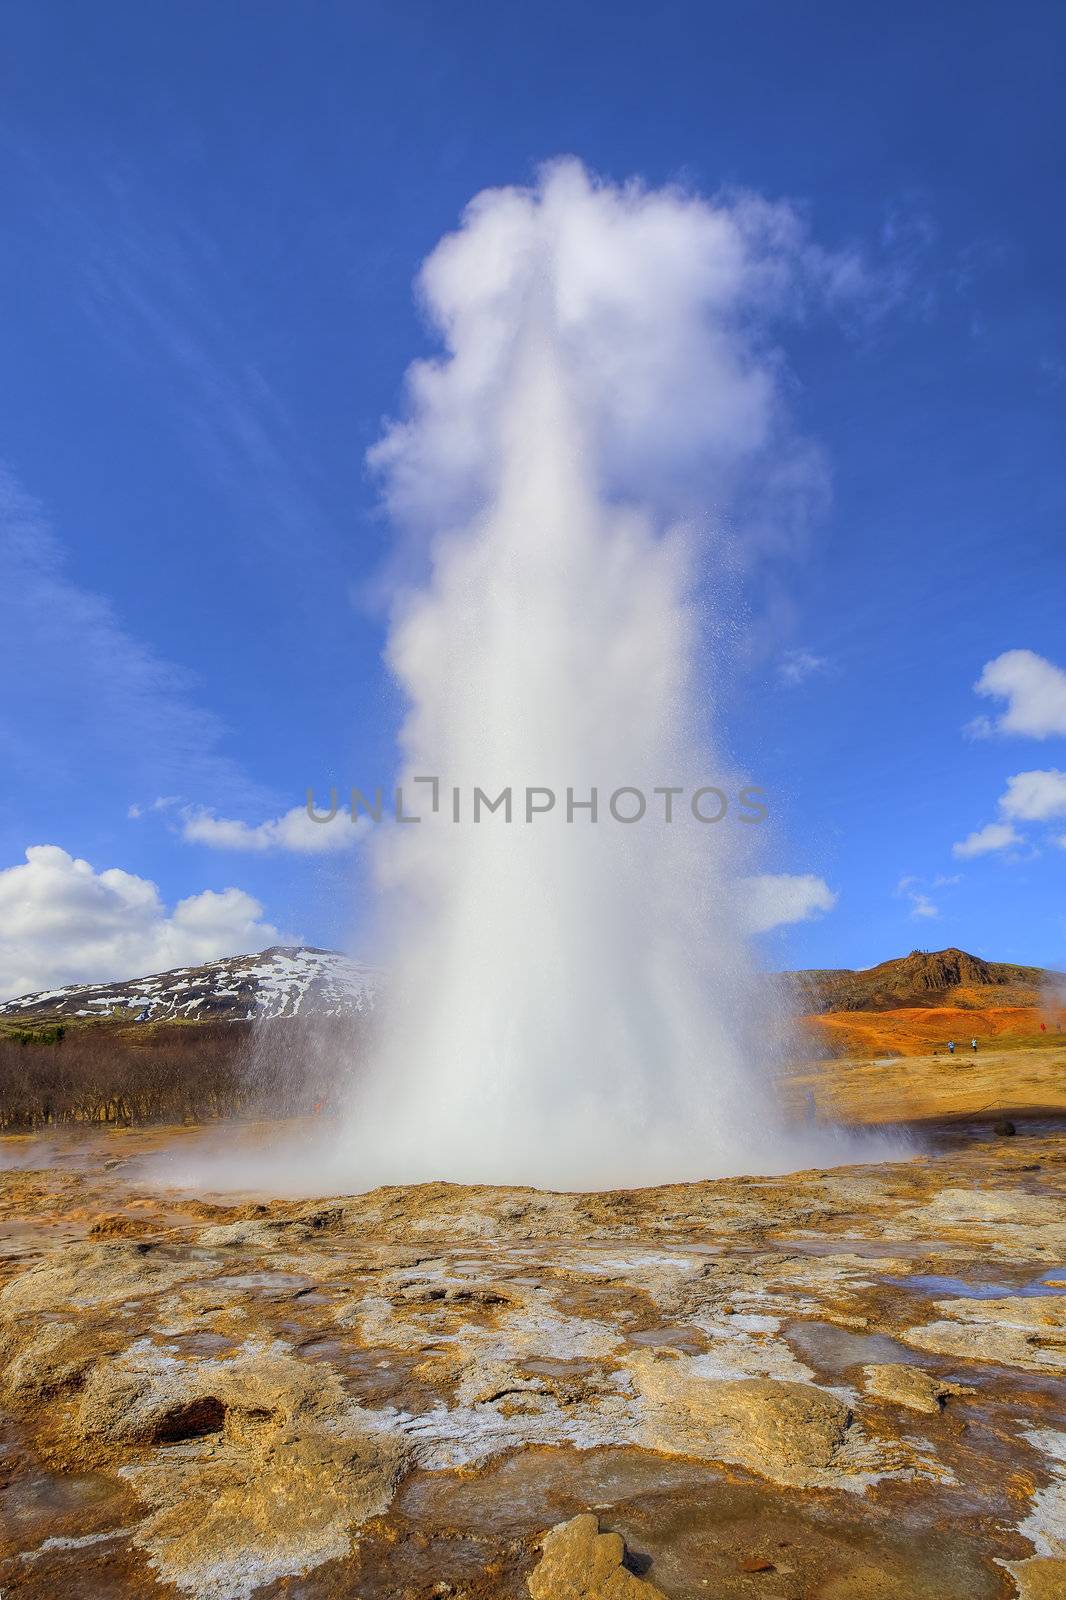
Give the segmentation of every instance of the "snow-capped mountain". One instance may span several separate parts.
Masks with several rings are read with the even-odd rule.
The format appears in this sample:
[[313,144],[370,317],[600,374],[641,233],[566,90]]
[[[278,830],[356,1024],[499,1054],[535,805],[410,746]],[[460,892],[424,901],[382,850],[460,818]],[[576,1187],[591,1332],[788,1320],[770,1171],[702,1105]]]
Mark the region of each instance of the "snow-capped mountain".
[[345,1016],[370,1010],[381,984],[381,973],[335,952],[308,947],[275,947],[256,954],[235,956],[127,981],[90,985],[76,985],[22,996],[0,1004],[0,1015],[92,1017],[117,1014],[153,1021],[172,1019],[252,1020],[295,1015]]

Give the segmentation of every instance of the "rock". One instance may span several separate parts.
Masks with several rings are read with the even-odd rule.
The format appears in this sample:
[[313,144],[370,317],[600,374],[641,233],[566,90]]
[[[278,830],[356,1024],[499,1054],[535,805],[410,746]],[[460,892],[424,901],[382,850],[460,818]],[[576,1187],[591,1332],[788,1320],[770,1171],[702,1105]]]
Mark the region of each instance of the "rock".
[[660,1589],[624,1568],[625,1546],[619,1533],[599,1533],[597,1517],[588,1512],[550,1529],[541,1540],[541,1559],[526,1581],[532,1600],[666,1600]]
[[993,1131],[997,1136],[1006,1137],[1012,1137],[1016,1135],[1017,1130],[1014,1122],[1008,1119],[1003,1119],[993,1123]]
[[864,1366],[864,1388],[867,1393],[917,1411],[936,1414],[943,1410],[946,1400],[952,1396],[975,1394],[974,1387],[937,1378],[922,1369],[904,1364],[882,1364]]
[[98,1442],[132,1445],[176,1441],[224,1430],[227,1442],[246,1445],[260,1439],[265,1431],[282,1427],[298,1429],[337,1423],[350,1407],[337,1374],[329,1366],[304,1362],[269,1346],[248,1344],[233,1359],[178,1362],[149,1341],[140,1341],[120,1356],[98,1362],[86,1380],[69,1426],[73,1436],[90,1446]]
[[[148,1235],[157,1230],[155,1225],[149,1220],[122,1214],[110,1214],[100,1218],[92,1224],[89,1230],[89,1239],[102,1238],[135,1238]],[[122,1165],[115,1162],[104,1164],[108,1166]]]
[[1059,1196],[1028,1193],[1018,1188],[1006,1190],[989,1188],[963,1189],[953,1187],[939,1190],[923,1207],[901,1211],[884,1232],[890,1238],[981,1240],[985,1244],[1011,1253],[1017,1260],[1047,1260],[1049,1252],[1064,1252],[1057,1259],[1066,1259],[1066,1211]]
[[134,1535],[163,1579],[196,1596],[242,1600],[265,1582],[300,1573],[350,1551],[352,1529],[387,1508],[409,1453],[404,1439],[384,1426],[382,1416],[349,1400],[335,1374],[273,1350],[249,1348],[234,1360],[170,1365],[154,1351],[128,1352],[121,1361],[97,1367],[88,1381],[73,1426],[86,1443],[105,1439],[113,1454],[115,1446],[169,1445],[147,1460],[136,1454],[120,1472],[152,1509]]
[[[353,1196],[213,1206],[164,1189],[153,1195],[87,1162],[1,1172],[0,1384],[4,1385],[4,1473],[35,1517],[3,1535],[28,1595],[107,1594],[130,1572],[181,1600],[240,1600],[257,1592],[517,1594],[540,1558],[539,1596],[650,1600],[659,1585],[681,1595],[743,1589],[749,1596],[990,1600],[1014,1575],[1028,1600],[1047,1600],[1062,1587],[1062,1506],[1048,1479],[1057,1472],[1046,1390],[1030,1373],[1064,1374],[1066,1298],[1052,1292],[932,1302],[897,1282],[910,1275],[980,1278],[992,1261],[1010,1283],[1053,1277],[1066,1257],[1066,1173],[1060,1145],[1019,1128],[1019,1135],[892,1163],[611,1194],[553,1195],[439,1184]],[[658,1493],[671,1514],[656,1527],[657,1564],[643,1582],[596,1523],[531,1553],[528,1508],[543,1483],[570,1509]],[[965,1359],[996,1363],[999,1376],[982,1391],[982,1426],[967,1433],[927,1422],[946,1396],[964,1392]],[[863,1363],[910,1319],[929,1323],[902,1336],[914,1345],[948,1352],[952,1385],[908,1365],[903,1351],[865,1370],[865,1392],[853,1397],[836,1373],[863,1384]],[[908,1484],[890,1503],[915,1534],[885,1524],[886,1497],[858,1492],[893,1475]],[[735,1492],[748,1532],[706,1551]],[[50,1474],[86,1480],[90,1499],[50,1497]],[[952,1529],[961,1466],[971,1518]],[[419,1474],[394,1504],[395,1486],[410,1464]],[[124,1214],[152,1232],[124,1237]],[[99,1222],[98,1236],[72,1244],[71,1235]],[[165,1135],[144,1136],[151,1155]]]
[[[249,1342],[227,1359],[181,1360],[147,1337],[116,1354],[106,1317],[94,1331],[90,1309],[78,1323],[9,1315],[0,1335],[6,1393],[26,1411],[64,1390],[59,1447],[66,1461],[105,1468],[128,1481],[149,1511],[131,1533],[163,1580],[200,1600],[246,1600],[260,1585],[349,1553],[354,1528],[387,1508],[411,1452],[391,1413],[368,1410],[347,1395],[338,1374],[326,1364],[301,1361],[275,1342]],[[87,1257],[78,1255],[75,1276],[30,1269],[8,1287],[24,1289],[19,1305],[51,1300],[59,1277],[81,1296]],[[110,1297],[131,1262],[107,1256],[99,1286]]]
[[204,1263],[191,1260],[177,1248],[144,1242],[117,1240],[107,1243],[72,1245],[36,1263],[0,1290],[0,1321],[23,1312],[64,1312],[79,1306],[97,1306],[126,1302],[171,1289],[181,1281],[204,1273]]
[[64,1321],[52,1321],[27,1328],[9,1325],[0,1332],[0,1379],[9,1399],[27,1404],[49,1399],[78,1384],[95,1359],[93,1348],[75,1323]]
[[638,1388],[645,1402],[644,1445],[666,1453],[680,1453],[737,1464],[781,1484],[798,1487],[835,1486],[862,1488],[878,1470],[896,1465],[865,1439],[848,1406],[838,1397],[813,1384],[765,1379],[715,1380],[699,1375],[698,1362],[637,1357],[630,1362]]
[[1010,1563],[1010,1570],[1018,1586],[1018,1600],[1061,1600],[1066,1593],[1066,1559],[1044,1558],[1038,1557],[1023,1561]]
[[322,1562],[344,1556],[351,1548],[351,1530],[388,1508],[404,1455],[396,1440],[376,1428],[298,1431],[281,1423],[266,1429],[254,1448],[196,1444],[158,1453],[152,1460],[124,1468],[123,1475],[154,1510],[134,1534],[162,1579],[203,1600],[245,1600],[260,1586],[282,1577],[304,1573]]
[[1022,1190],[944,1188],[940,1190],[920,1209],[903,1211],[899,1220],[914,1223],[927,1232],[932,1227],[969,1230],[982,1225],[1015,1225],[1028,1228],[1063,1224],[1062,1210],[1056,1199],[1027,1193]]
[[943,1319],[905,1330],[898,1337],[908,1345],[948,1356],[1054,1374],[1066,1370],[1066,1296],[1049,1295],[982,1300],[962,1299],[935,1301],[936,1309],[944,1314]]

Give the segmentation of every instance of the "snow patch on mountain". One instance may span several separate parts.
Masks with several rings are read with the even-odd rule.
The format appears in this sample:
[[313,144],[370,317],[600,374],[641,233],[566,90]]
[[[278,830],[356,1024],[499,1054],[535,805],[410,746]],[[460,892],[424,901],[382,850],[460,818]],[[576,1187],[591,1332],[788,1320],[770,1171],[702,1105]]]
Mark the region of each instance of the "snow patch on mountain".
[[237,956],[121,982],[92,985],[77,985],[25,995],[0,1004],[0,1016],[62,1016],[81,1017],[127,1015],[146,1022],[173,1019],[251,1020],[308,1015],[338,1017],[370,1011],[383,981],[381,972],[336,952],[314,948],[276,946],[255,954]]

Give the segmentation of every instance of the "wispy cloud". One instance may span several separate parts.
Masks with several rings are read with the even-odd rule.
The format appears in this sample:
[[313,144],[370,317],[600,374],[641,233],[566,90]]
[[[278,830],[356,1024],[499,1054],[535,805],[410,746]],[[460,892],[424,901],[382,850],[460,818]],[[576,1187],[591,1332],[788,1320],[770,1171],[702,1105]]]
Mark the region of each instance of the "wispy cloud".
[[778,680],[783,686],[790,687],[798,686],[813,677],[826,672],[830,666],[827,658],[820,656],[805,648],[796,648],[785,651],[778,665]]
[[[25,180],[37,198],[37,216],[56,262],[70,262],[70,291],[97,329],[128,362],[153,378],[165,373],[164,393],[184,439],[206,476],[229,496],[243,526],[254,528],[255,542],[290,560],[292,541],[297,537],[305,555],[321,545],[324,513],[315,487],[311,457],[302,447],[294,420],[264,370],[264,363],[248,356],[247,298],[210,233],[172,203],[162,205],[150,189],[117,170],[87,177],[75,189],[43,150],[17,146]],[[266,330],[260,344],[265,348],[274,330]]]
[[365,815],[355,820],[341,812],[328,822],[312,820],[305,807],[299,806],[277,818],[254,824],[218,816],[208,810],[191,810],[185,814],[181,830],[185,842],[204,845],[212,849],[255,853],[285,851],[301,854],[329,854],[349,850],[357,843],[370,825]]
[[149,804],[133,803],[128,807],[127,816],[128,820],[137,820],[152,812],[163,812],[171,809],[180,803],[180,796],[162,796],[157,798]]
[[176,786],[242,805],[267,803],[262,793],[222,751],[224,728],[215,716],[196,702],[194,675],[160,657],[124,627],[105,598],[77,586],[66,573],[66,553],[37,504],[8,473],[0,470],[0,589],[5,595],[4,625],[0,632],[0,679],[7,689],[0,707],[0,744],[9,770],[39,784],[46,774],[93,772],[96,783],[121,782],[127,793]]
[[171,376],[172,401],[189,444],[213,478],[243,507],[256,506],[256,537],[287,552],[296,536],[304,550],[317,540],[321,514],[310,487],[310,476],[285,407],[260,368],[238,353],[219,306],[224,298],[211,283],[220,268],[208,240],[152,213],[143,196],[132,197],[122,189],[112,191],[113,222],[105,229],[83,215],[81,221],[89,233],[83,289],[98,324],[136,365],[163,363]]
[[[938,919],[941,914],[940,907],[934,903],[924,886],[926,881],[920,877],[909,875],[900,879],[894,891],[895,897],[907,900],[910,908],[909,914],[913,919],[926,920]],[[933,886],[943,886],[958,880],[939,877],[933,880]]]

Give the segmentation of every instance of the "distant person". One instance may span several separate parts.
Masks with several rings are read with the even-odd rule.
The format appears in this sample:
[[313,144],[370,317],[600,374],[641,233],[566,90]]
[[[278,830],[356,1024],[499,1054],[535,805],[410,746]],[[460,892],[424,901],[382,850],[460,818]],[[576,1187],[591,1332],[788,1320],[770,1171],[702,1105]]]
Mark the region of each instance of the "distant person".
[[950,1054],[954,1056],[955,1048],[955,1042],[956,1041],[952,1040],[948,1042],[948,1049]]
[[978,1047],[978,1045],[976,1037],[971,1038],[971,1050],[976,1054]]

